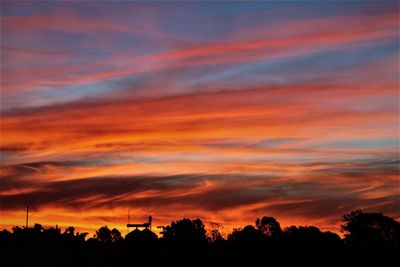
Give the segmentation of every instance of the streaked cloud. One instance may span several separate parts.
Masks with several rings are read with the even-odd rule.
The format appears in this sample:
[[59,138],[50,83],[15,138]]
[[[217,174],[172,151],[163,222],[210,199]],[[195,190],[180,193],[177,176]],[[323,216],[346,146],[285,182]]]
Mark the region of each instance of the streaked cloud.
[[126,222],[126,213],[129,208],[137,220],[153,214],[156,224],[164,224],[181,217],[200,217],[205,220],[223,223],[227,229],[244,225],[263,215],[275,216],[283,224],[316,224],[325,229],[336,231],[341,215],[357,208],[382,212],[399,219],[398,201],[399,153],[399,113],[398,90],[399,42],[398,3],[388,2],[378,5],[370,3],[297,3],[290,7],[283,3],[261,2],[224,4],[207,2],[177,5],[173,3],[41,3],[37,5],[7,2],[2,10],[1,75],[1,196],[2,227],[21,223],[25,205],[31,205],[33,219],[44,224],[75,225],[87,231],[105,223],[121,229]]

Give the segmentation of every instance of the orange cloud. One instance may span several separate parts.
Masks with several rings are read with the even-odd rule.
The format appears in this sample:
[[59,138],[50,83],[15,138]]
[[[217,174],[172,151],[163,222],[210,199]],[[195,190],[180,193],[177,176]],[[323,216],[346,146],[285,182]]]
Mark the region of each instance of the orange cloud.
[[[24,224],[24,205],[32,205],[32,220],[47,225],[76,226],[81,230],[92,231],[102,225],[124,229],[128,209],[132,210],[134,221],[144,220],[151,214],[159,226],[182,217],[200,217],[206,222],[222,222],[227,230],[255,222],[255,218],[265,215],[275,216],[283,225],[313,223],[327,230],[337,230],[340,216],[356,208],[382,212],[398,219],[398,140],[399,118],[397,73],[398,62],[391,57],[399,55],[386,46],[398,37],[397,14],[363,15],[301,19],[250,27],[239,27],[222,38],[201,38],[193,40],[181,34],[165,33],[153,25],[143,28],[130,23],[118,23],[106,16],[103,20],[62,13],[57,15],[2,16],[2,27],[11,41],[2,46],[6,65],[2,66],[1,170],[0,196],[2,205],[1,227]],[[284,68],[282,81],[262,80],[267,71],[258,74],[256,66],[237,79],[231,80],[237,69],[252,63],[295,60],[310,55],[350,50],[383,46],[370,59],[354,62],[335,65],[321,71],[313,70],[311,59],[304,64]],[[69,52],[67,44],[53,50],[47,49],[54,44],[76,40],[70,36],[85,36],[76,47],[88,46],[102,56],[94,56],[86,51]],[[124,49],[116,49],[110,36],[121,38]],[[134,42],[145,36],[157,47],[147,47],[149,42]],[[310,67],[311,78],[298,70]],[[214,67],[227,70],[214,75]],[[249,15],[238,18],[242,21],[253,17]]]
[[[341,214],[359,206],[384,210],[389,214],[398,215],[390,208],[395,201],[396,175],[397,170],[392,159],[397,158],[394,149],[312,147],[314,143],[349,139],[361,135],[365,138],[395,138],[388,129],[396,128],[397,115],[390,110],[331,110],[322,105],[328,91],[333,96],[330,100],[341,99],[353,91],[361,97],[388,93],[374,91],[372,87],[360,92],[357,88],[323,90],[321,86],[306,86],[297,88],[271,88],[208,93],[144,100],[131,100],[64,105],[8,114],[2,120],[2,151],[8,151],[7,162],[2,171],[3,189],[1,195],[7,214],[29,202],[42,213],[50,212],[54,209],[70,223],[76,221],[68,219],[73,209],[90,210],[103,216],[85,216],[85,222],[77,225],[87,230],[96,222],[123,227],[127,207],[134,207],[138,218],[153,214],[160,224],[166,224],[171,217],[199,216],[208,221],[218,220],[230,227],[244,224],[265,213],[272,214],[286,224],[316,220],[330,230],[334,230]],[[276,102],[275,99],[294,89],[300,96]],[[340,208],[319,213],[314,213],[321,205]],[[55,218],[45,216],[47,223],[55,223]],[[375,162],[363,160],[367,156]],[[370,177],[372,182],[365,182],[366,177]],[[380,163],[379,158],[388,159]]]

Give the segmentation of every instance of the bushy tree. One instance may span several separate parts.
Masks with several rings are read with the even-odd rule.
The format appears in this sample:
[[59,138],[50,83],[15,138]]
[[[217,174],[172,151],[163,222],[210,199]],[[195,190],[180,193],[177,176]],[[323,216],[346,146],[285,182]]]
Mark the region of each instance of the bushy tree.
[[363,213],[362,210],[357,210],[343,216],[344,224],[340,226],[345,234],[345,240],[349,245],[361,247],[400,247],[400,223],[391,218],[379,213]]
[[181,242],[188,243],[201,243],[207,240],[205,227],[203,222],[199,219],[192,220],[185,218],[184,219],[176,221],[171,222],[171,225],[164,227],[161,233],[163,235],[163,239],[169,241]]
[[251,225],[247,225],[242,229],[234,229],[230,235],[228,236],[228,240],[233,243],[240,244],[249,244],[253,243],[253,244],[265,241],[266,237],[262,232],[255,228]]
[[96,231],[95,238],[99,241],[103,243],[114,243],[119,241],[123,239],[122,238],[120,231],[116,229],[115,228],[111,230],[106,226],[103,226]]
[[207,232],[207,236],[209,241],[213,243],[216,243],[224,241],[223,227],[222,224],[213,222],[212,221],[209,225],[209,228]]
[[274,237],[272,238],[280,237],[282,233],[282,230],[278,221],[273,217],[267,217],[265,216],[261,219],[257,218],[256,222],[255,220],[256,228],[264,234],[269,237]]

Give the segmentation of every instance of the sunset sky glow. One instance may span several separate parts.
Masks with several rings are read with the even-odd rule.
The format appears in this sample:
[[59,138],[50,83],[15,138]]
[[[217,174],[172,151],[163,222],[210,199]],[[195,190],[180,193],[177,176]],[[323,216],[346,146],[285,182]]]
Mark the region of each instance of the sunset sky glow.
[[128,208],[134,222],[144,222],[149,215],[154,216],[154,225],[164,225],[173,220],[185,217],[223,224],[227,230],[253,223],[256,218],[264,215],[273,216],[283,225],[316,225],[324,230],[339,231],[341,216],[357,208],[384,214],[399,219],[399,2],[135,2],[99,1],[77,2],[1,2],[1,146],[0,229],[25,224],[25,205],[32,206],[30,220],[48,226],[73,226],[89,232],[104,225],[118,228],[125,234]]

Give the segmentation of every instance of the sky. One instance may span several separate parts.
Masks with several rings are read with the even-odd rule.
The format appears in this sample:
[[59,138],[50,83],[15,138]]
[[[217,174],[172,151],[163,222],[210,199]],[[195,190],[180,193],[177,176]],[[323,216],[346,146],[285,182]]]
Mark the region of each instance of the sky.
[[395,1],[319,2],[161,2],[97,1],[50,2],[40,1],[1,1],[1,143],[0,229],[25,224],[25,206],[30,205],[30,223],[38,222],[46,226],[72,226],[91,233],[101,226],[118,227],[125,235],[129,209],[132,223],[145,222],[150,214],[154,225],[165,225],[179,218],[200,218],[207,224],[220,222],[228,232],[233,228],[251,224],[260,216],[274,216],[283,226],[296,225],[316,225],[322,229],[338,232],[342,215],[359,208],[369,212],[380,212],[400,220],[399,176],[399,3]]

